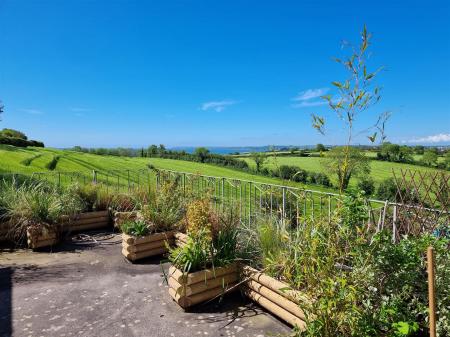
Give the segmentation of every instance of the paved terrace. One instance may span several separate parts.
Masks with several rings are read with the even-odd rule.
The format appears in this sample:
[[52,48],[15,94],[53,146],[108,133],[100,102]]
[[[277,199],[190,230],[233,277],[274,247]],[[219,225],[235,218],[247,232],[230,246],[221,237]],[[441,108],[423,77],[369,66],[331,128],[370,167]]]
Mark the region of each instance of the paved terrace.
[[[120,235],[111,236],[95,244],[79,244],[71,238],[52,251],[33,252],[22,249],[0,248],[0,336],[177,336],[214,336],[287,336],[291,329],[237,293],[231,294],[220,303],[217,301],[195,307],[186,313],[170,298],[164,280],[159,258],[152,258],[133,265],[121,256]],[[168,264],[162,266],[167,270]]]

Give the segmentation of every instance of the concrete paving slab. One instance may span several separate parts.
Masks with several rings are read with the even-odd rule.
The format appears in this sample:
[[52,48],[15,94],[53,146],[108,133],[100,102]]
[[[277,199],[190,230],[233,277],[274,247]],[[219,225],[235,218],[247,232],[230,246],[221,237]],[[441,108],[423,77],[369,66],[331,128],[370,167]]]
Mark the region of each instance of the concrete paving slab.
[[121,256],[120,236],[112,236],[95,244],[76,244],[70,241],[60,245],[51,251],[33,252],[23,249],[0,249],[0,336],[165,336],[189,337],[202,336],[222,336],[226,337],[243,336],[289,336],[290,328],[238,293],[230,294],[221,301],[217,301],[194,307],[188,312],[183,311],[170,297],[163,277],[162,268],[168,269],[168,263],[161,263],[161,258],[152,258],[133,265]]

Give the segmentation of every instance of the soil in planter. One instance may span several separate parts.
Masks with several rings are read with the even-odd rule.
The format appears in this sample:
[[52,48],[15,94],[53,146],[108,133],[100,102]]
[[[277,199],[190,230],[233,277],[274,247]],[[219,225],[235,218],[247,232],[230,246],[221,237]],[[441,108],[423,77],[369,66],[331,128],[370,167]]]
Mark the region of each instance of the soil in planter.
[[128,260],[133,261],[148,257],[160,255],[164,254],[168,252],[167,244],[173,245],[174,241],[174,232],[163,232],[141,237],[137,237],[125,234],[124,232],[122,235],[122,253]]
[[238,269],[236,264],[232,264],[227,266],[213,269],[209,269],[191,273],[185,273],[173,266],[170,267],[168,275],[169,294],[181,307],[185,309],[197,304],[210,300],[236,285],[239,278]]

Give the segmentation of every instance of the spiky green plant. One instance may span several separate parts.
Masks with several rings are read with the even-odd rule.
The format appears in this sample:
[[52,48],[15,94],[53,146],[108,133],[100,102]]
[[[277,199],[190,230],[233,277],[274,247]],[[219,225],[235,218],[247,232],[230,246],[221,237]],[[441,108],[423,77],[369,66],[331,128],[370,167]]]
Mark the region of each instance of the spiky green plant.
[[128,222],[124,222],[121,226],[122,232],[129,235],[138,236],[144,236],[149,234],[150,233],[150,229],[148,225],[145,222],[141,221],[126,221]]

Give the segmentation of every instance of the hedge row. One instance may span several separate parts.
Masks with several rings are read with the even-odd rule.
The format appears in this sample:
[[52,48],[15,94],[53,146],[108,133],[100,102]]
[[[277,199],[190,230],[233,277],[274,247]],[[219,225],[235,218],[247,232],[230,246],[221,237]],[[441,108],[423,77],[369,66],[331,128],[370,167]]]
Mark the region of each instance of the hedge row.
[[44,147],[44,143],[39,141],[31,140],[26,140],[21,138],[0,136],[0,144],[13,145],[11,146],[22,147],[26,147],[30,146],[37,147]]

